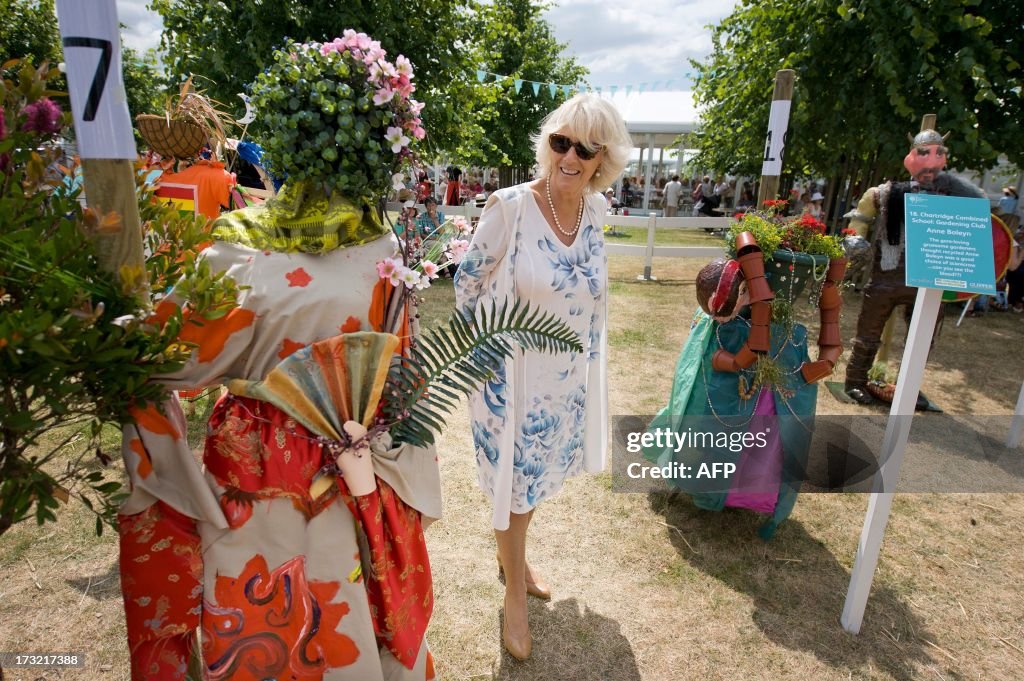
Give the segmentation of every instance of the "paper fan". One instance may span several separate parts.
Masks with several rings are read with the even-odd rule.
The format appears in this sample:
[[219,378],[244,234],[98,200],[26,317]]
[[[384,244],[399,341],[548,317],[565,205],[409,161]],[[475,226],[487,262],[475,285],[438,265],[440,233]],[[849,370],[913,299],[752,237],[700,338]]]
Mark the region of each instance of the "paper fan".
[[372,426],[394,353],[400,342],[396,335],[374,332],[356,332],[338,335],[303,348],[284,359],[261,381],[232,380],[229,384],[231,393],[270,402],[314,432],[334,440],[344,440],[342,425],[351,419],[368,428]]

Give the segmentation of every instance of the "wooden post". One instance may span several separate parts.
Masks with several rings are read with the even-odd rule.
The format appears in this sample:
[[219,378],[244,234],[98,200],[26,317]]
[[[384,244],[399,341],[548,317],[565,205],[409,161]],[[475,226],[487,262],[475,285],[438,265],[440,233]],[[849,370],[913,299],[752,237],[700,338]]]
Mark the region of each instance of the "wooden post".
[[795,72],[790,69],[783,69],[776,73],[769,123],[769,128],[766,139],[760,186],[757,202],[757,206],[763,206],[765,201],[775,199],[778,191],[792,98],[795,80]]
[[141,224],[138,207],[132,162],[127,160],[93,159],[84,159],[82,163],[86,198],[89,206],[103,214],[115,211],[121,216],[121,228],[116,234],[97,236],[97,253],[100,267],[121,277],[122,266],[139,275],[136,281],[138,294],[143,295],[148,291],[148,280],[144,275],[144,261]]

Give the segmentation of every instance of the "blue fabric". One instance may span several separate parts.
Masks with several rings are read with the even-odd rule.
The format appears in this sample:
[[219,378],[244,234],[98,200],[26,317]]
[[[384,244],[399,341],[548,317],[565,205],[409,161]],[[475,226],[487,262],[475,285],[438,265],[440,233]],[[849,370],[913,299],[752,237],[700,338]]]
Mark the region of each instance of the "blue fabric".
[[[772,346],[771,351],[784,375],[779,385],[772,387],[777,415],[773,425],[753,416],[756,399],[740,397],[741,376],[747,388],[752,384],[753,367],[740,373],[714,371],[711,358],[719,348],[736,354],[747,340],[749,320],[739,317],[721,325],[699,310],[677,364],[674,382],[668,404],[654,419],[648,429],[651,433],[665,427],[677,433],[693,432],[734,433],[754,432],[763,427],[779,427],[783,446],[783,467],[779,496],[774,513],[758,532],[764,539],[770,538],[794,507],[806,464],[813,429],[818,385],[805,383],[798,369],[808,358],[806,328],[796,323],[789,338],[781,325],[773,324],[771,330]],[[741,453],[725,447],[651,447],[644,450],[645,458],[662,465],[675,461],[696,468],[702,463],[738,463]],[[672,478],[672,485],[691,495],[697,507],[717,511],[724,508],[729,484],[726,480],[684,479]]]

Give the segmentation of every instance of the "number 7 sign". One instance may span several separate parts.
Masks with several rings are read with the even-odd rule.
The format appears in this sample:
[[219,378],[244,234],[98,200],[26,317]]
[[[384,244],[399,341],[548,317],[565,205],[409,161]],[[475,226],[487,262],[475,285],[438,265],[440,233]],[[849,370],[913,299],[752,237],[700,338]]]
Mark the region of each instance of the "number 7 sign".
[[136,159],[136,151],[121,73],[120,39],[115,0],[56,0],[58,19],[64,50],[64,59],[80,157],[84,159]]

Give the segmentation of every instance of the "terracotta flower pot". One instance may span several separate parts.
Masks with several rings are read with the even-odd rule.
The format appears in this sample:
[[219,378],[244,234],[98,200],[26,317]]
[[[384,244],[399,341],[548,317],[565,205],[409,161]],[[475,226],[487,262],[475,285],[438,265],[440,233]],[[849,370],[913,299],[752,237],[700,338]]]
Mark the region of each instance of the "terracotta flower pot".
[[751,324],[754,326],[765,326],[770,323],[772,314],[771,305],[763,301],[751,304]]
[[819,307],[823,310],[839,309],[842,303],[838,288],[832,283],[827,281],[822,288],[819,300]]
[[844,348],[839,344],[826,347],[819,347],[819,360],[825,360],[835,365],[838,361]]
[[768,352],[770,349],[770,327],[766,325],[760,326],[756,325],[752,325],[749,331],[747,342],[751,350],[758,352]]
[[752,249],[762,250],[751,232],[743,232],[736,236],[736,253],[738,257],[744,255]]
[[837,258],[830,260],[828,270],[826,276],[827,280],[838,284],[843,281],[848,264],[848,260],[845,258]]
[[841,336],[838,323],[833,322],[831,323],[823,323],[821,329],[819,336],[819,346],[836,346],[841,344]]

